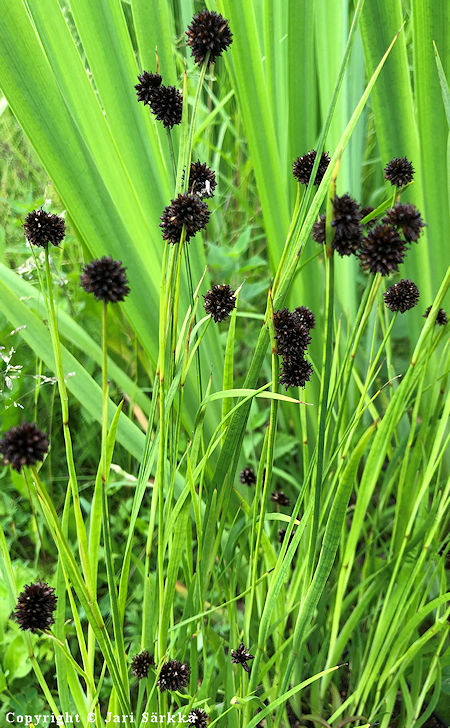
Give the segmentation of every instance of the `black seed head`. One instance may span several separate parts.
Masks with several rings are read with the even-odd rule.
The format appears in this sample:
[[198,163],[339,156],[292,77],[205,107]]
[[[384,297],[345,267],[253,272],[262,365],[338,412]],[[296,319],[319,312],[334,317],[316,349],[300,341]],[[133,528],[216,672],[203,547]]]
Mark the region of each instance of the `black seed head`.
[[308,360],[303,356],[295,356],[293,357],[284,357],[282,363],[282,373],[279,380],[281,384],[285,385],[286,389],[290,387],[297,387],[304,388],[307,381],[309,381],[313,370],[312,366]]
[[203,296],[205,301],[204,306],[206,313],[211,315],[216,323],[226,319],[235,307],[236,300],[235,293],[230,287],[229,285],[214,285],[211,290],[207,292],[207,294]]
[[[361,220],[365,217],[372,213],[374,210],[374,208],[370,206],[365,206],[360,209],[360,214]],[[374,226],[377,221],[377,217],[373,218],[369,221],[365,223],[364,222],[364,226],[369,228]]]
[[274,491],[271,495],[271,500],[275,503],[280,506],[286,507],[290,504],[290,500],[289,499],[285,494],[284,492],[280,491]]
[[193,709],[188,715],[188,722],[197,727],[198,728],[206,728],[208,721],[208,715],[204,710],[200,709]]
[[247,648],[246,649],[242,641],[239,646],[236,650],[231,650],[231,662],[233,663],[242,665],[242,666],[247,673],[250,673],[250,668],[247,664],[247,661],[255,659],[254,657]]
[[249,486],[255,485],[257,481],[257,477],[252,467],[246,466],[240,473],[240,482]]
[[294,356],[302,354],[306,349],[311,340],[308,326],[303,323],[301,317],[291,312],[286,308],[274,312],[273,317],[275,336],[277,343],[278,354],[282,356]]
[[19,595],[17,603],[14,611],[12,617],[17,623],[21,630],[27,630],[34,632],[41,630],[46,631],[54,622],[53,612],[56,610],[57,599],[54,588],[45,583],[39,581],[25,586],[23,591]]
[[326,240],[326,235],[325,222],[326,218],[325,214],[321,214],[319,218],[314,224],[312,230],[312,237],[314,241],[320,244],[324,244]]
[[398,266],[403,262],[406,251],[406,247],[395,228],[387,224],[382,223],[370,230],[362,245],[359,255],[362,268],[373,273],[380,273],[384,276],[398,270]]
[[[300,184],[308,185],[309,183],[317,153],[315,150],[311,150],[311,151],[302,156],[298,157],[293,164],[293,174],[294,176]],[[314,182],[314,184],[318,186],[321,182],[329,164],[330,160],[329,155],[323,152],[320,159]]]
[[190,46],[192,55],[196,63],[199,65],[203,64],[209,52],[209,57],[208,62],[212,63],[230,46],[233,37],[228,22],[223,16],[216,12],[205,9],[195,15],[186,32],[187,38],[187,44]]
[[126,274],[121,262],[114,260],[110,257],[103,256],[101,259],[94,260],[85,266],[82,271],[80,278],[81,285],[86,292],[93,294],[96,300],[108,303],[116,303],[124,300],[130,291]]
[[411,162],[408,161],[406,157],[401,158],[393,158],[386,166],[384,170],[386,180],[390,181],[393,186],[401,187],[406,185],[412,181],[414,174],[414,169]]
[[172,128],[173,126],[181,123],[183,99],[182,95],[174,86],[165,86],[161,85],[153,89],[149,97],[149,101],[150,107],[157,120],[161,121],[166,128]]
[[361,223],[361,211],[356,201],[347,194],[340,197],[335,197],[333,201],[334,214],[334,218],[331,224],[334,228],[334,237],[332,243],[332,247],[342,256],[346,256],[357,253],[361,245],[363,230]]
[[170,205],[166,206],[161,216],[161,221],[160,226],[163,232],[163,239],[173,244],[179,243],[183,227],[185,226],[186,242],[200,230],[205,228],[209,220],[210,213],[206,204],[197,195],[179,194],[177,198],[171,201]]
[[388,211],[382,221],[391,225],[396,228],[401,232],[408,243],[417,242],[421,234],[423,228],[425,224],[421,217],[419,210],[413,205],[408,203],[404,204],[397,203],[393,208]]
[[191,164],[190,169],[188,188],[189,193],[198,195],[201,199],[213,197],[215,188],[217,185],[216,179],[214,171],[205,164],[198,161]]
[[315,317],[312,311],[308,307],[304,306],[299,306],[294,309],[293,314],[303,326],[305,326],[309,331],[315,327]]
[[29,212],[23,225],[26,238],[31,244],[45,248],[50,243],[57,247],[61,243],[65,236],[65,222],[63,218],[59,216],[45,212],[42,208]]
[[[446,312],[441,308],[439,310],[435,320],[435,325],[445,326],[446,325],[448,320]],[[429,306],[426,310],[424,316],[426,318],[428,317],[432,307],[433,306]]]
[[34,423],[24,423],[8,430],[0,441],[0,452],[3,457],[3,461],[5,465],[11,465],[12,468],[19,472],[23,466],[29,466],[33,465],[37,462],[42,462],[49,447],[49,442],[45,433],[38,429]]
[[158,73],[155,74],[151,72],[143,71],[142,75],[138,75],[139,83],[135,85],[136,93],[137,91],[138,102],[143,102],[145,105],[150,104],[154,90],[161,86],[162,78]]
[[151,667],[155,665],[154,660],[148,651],[142,651],[134,657],[131,663],[131,670],[134,676],[139,679],[147,678],[149,669]]
[[419,291],[415,283],[409,279],[402,279],[388,289],[384,295],[384,298],[386,305],[391,311],[403,313],[417,305],[419,298]]
[[179,690],[187,686],[189,682],[190,672],[190,667],[186,664],[176,660],[170,660],[162,666],[157,683],[158,686],[161,692],[168,690],[173,691]]

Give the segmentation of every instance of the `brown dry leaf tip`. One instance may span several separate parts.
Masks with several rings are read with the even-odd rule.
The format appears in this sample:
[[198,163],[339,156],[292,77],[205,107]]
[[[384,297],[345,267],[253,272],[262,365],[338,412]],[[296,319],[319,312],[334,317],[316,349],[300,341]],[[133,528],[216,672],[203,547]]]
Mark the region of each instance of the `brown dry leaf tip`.
[[401,187],[407,185],[412,181],[414,174],[414,169],[411,162],[408,161],[406,157],[401,158],[394,158],[385,166],[384,173],[385,179],[389,181],[394,186]]
[[19,595],[17,603],[14,611],[12,617],[19,626],[21,630],[28,630],[34,633],[39,630],[46,631],[55,621],[52,613],[56,610],[57,600],[54,588],[39,580],[37,582],[25,586],[23,591]]
[[235,307],[236,301],[235,291],[231,289],[229,285],[213,285],[212,289],[203,296],[205,301],[204,306],[205,312],[211,315],[216,323],[223,321],[227,318]]
[[233,36],[229,26],[228,20],[218,13],[213,11],[208,11],[206,8],[195,14],[186,32],[188,46],[190,46],[192,55],[195,61],[198,65],[202,65],[208,56],[209,53],[208,63],[212,63],[229,47],[232,42]]
[[389,275],[394,271],[398,271],[398,266],[403,262],[406,252],[406,245],[399,235],[397,230],[388,224],[382,223],[370,230],[367,236],[363,241],[359,255],[362,269],[369,271],[374,274],[379,273],[383,276]]
[[185,227],[186,242],[200,230],[205,229],[209,219],[210,213],[206,204],[197,195],[183,194],[179,194],[177,198],[172,200],[170,204],[164,210],[161,216],[160,226],[163,232],[163,239],[172,244],[176,244],[180,242],[183,226]]
[[[311,150],[311,151],[302,156],[300,156],[294,161],[292,169],[294,178],[301,184],[308,185],[309,183],[317,153],[315,150]],[[327,153],[322,152],[315,178],[314,185],[319,186],[330,163],[330,159]]]
[[45,212],[42,208],[31,211],[27,216],[23,225],[26,238],[32,244],[41,247],[46,248],[49,242],[57,248],[65,237],[65,222],[63,218],[59,216]]
[[92,293],[97,300],[107,303],[116,303],[124,300],[130,291],[126,274],[126,269],[122,265],[121,261],[113,260],[111,256],[108,257],[104,256],[100,259],[94,260],[85,266],[80,277],[80,286],[88,293]]
[[31,466],[38,462],[42,462],[49,448],[49,442],[46,434],[37,428],[34,423],[24,423],[18,426],[10,428],[4,435],[0,442],[0,452],[3,457],[3,461],[5,465],[9,465],[19,473],[24,466]]
[[162,78],[159,74],[146,71],[142,71],[144,72],[138,76],[139,83],[135,85],[138,101],[144,103],[144,105],[150,104],[155,89],[161,86]]
[[419,290],[415,283],[409,279],[402,279],[388,289],[384,295],[385,304],[391,311],[396,312],[404,313],[417,305],[419,298]]
[[246,649],[242,641],[239,646],[236,650],[231,650],[231,662],[235,664],[240,664],[247,673],[250,673],[250,668],[247,664],[247,661],[255,659],[254,657],[247,648]]

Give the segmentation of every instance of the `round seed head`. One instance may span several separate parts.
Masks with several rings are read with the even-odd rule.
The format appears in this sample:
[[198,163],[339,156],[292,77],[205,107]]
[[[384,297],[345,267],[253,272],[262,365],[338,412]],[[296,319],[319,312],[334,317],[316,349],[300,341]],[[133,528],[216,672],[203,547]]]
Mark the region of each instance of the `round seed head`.
[[211,315],[216,323],[225,320],[230,314],[235,307],[236,301],[235,291],[232,290],[229,285],[214,285],[211,290],[207,292],[207,294],[203,296],[205,301],[204,306],[206,313]]
[[134,657],[131,664],[131,668],[132,674],[139,679],[147,678],[148,674],[149,668],[155,664],[153,658],[148,651],[142,651]]
[[126,274],[121,262],[114,260],[110,257],[103,256],[101,259],[94,260],[84,267],[80,279],[81,285],[87,293],[92,293],[97,300],[107,303],[116,303],[124,300],[130,291]]
[[[300,184],[308,185],[312,174],[314,164],[317,154],[316,150],[312,150],[301,157],[300,155],[293,163],[293,175]],[[327,153],[322,152],[315,178],[314,184],[318,186],[321,182],[330,162],[330,159]]]
[[408,203],[404,204],[397,203],[393,208],[388,211],[382,221],[391,225],[396,228],[401,232],[408,243],[417,242],[421,234],[425,224],[421,217],[419,210],[413,205]]
[[312,366],[308,360],[303,356],[295,356],[293,357],[284,357],[282,363],[282,372],[280,378],[280,383],[286,387],[286,391],[290,387],[297,387],[304,388],[307,381],[309,381],[313,370]]
[[391,311],[403,313],[417,305],[419,298],[419,291],[415,283],[409,279],[402,279],[388,289],[384,295],[384,298],[386,305]]
[[190,47],[193,58],[198,65],[202,65],[209,53],[208,63],[212,63],[230,46],[233,37],[228,22],[223,16],[216,12],[204,9],[192,17],[192,21],[186,32],[187,39],[187,43]]
[[45,248],[50,243],[58,248],[65,236],[65,222],[63,218],[59,216],[45,212],[42,208],[29,212],[23,225],[26,238],[31,244]]
[[166,128],[172,128],[173,126],[181,123],[183,99],[182,95],[174,86],[165,86],[161,85],[154,88],[149,96],[148,102],[152,112],[155,116],[157,120],[161,121]]
[[198,195],[201,199],[213,197],[215,188],[217,185],[216,179],[214,171],[205,164],[199,161],[191,163],[190,170],[188,188],[189,193]]
[[248,661],[254,659],[254,657],[247,648],[246,649],[242,641],[239,646],[236,650],[231,650],[231,662],[235,664],[240,664],[247,673],[250,673],[250,668],[247,664]]
[[289,499],[285,494],[284,492],[280,491],[273,491],[271,495],[271,500],[275,503],[280,506],[287,507],[290,503]]
[[[448,320],[447,315],[444,309],[439,309],[439,310],[435,320],[435,325],[445,326],[446,325]],[[426,318],[429,316],[432,306],[429,306],[426,310],[424,316]]]
[[190,667],[186,664],[176,660],[170,660],[162,666],[157,683],[158,686],[161,692],[168,691],[176,691],[187,686],[189,682],[190,672]]
[[299,306],[294,309],[293,314],[299,321],[299,322],[309,330],[313,329],[315,326],[315,317],[312,311],[308,307],[304,306]]
[[39,581],[25,586],[23,591],[19,595],[17,603],[14,611],[12,617],[19,626],[21,630],[27,630],[34,632],[41,630],[46,631],[54,622],[53,612],[56,610],[57,599],[54,588],[45,583]]
[[200,229],[205,229],[208,222],[210,213],[206,204],[197,195],[179,194],[164,210],[161,216],[161,221],[160,226],[163,232],[163,239],[172,244],[179,243],[183,227],[185,225],[185,240],[187,241],[197,233]]
[[198,728],[205,728],[208,724],[208,717],[207,713],[203,710],[198,708],[192,710],[188,715],[188,722],[197,727]]
[[311,340],[309,333],[309,328],[303,322],[300,316],[290,312],[286,307],[275,312],[273,318],[275,337],[277,344],[278,354],[282,356],[294,356],[302,354],[306,349]]
[[257,478],[255,473],[252,467],[246,466],[240,473],[240,483],[248,485],[246,486],[251,486],[256,484]]
[[401,158],[393,158],[386,166],[384,171],[386,180],[390,181],[393,186],[401,187],[407,185],[412,181],[414,174],[414,169],[411,162],[408,161],[406,157]]
[[142,75],[138,75],[139,84],[134,85],[137,93],[138,102],[143,102],[145,105],[150,104],[155,89],[161,86],[162,78],[158,73],[155,74],[151,72],[143,71]]
[[406,248],[405,244],[400,237],[396,229],[386,223],[382,223],[370,230],[367,236],[363,241],[359,255],[362,268],[373,273],[380,273],[384,276],[391,274],[394,271],[398,271],[398,266],[403,262],[406,252]]
[[12,468],[19,472],[23,466],[29,466],[33,465],[37,462],[42,462],[49,448],[49,442],[45,433],[38,429],[34,423],[24,423],[8,430],[0,441],[0,452],[3,457],[3,461],[5,465],[11,465]]
[[334,214],[334,218],[331,224],[334,228],[334,237],[332,243],[332,247],[337,251],[340,256],[346,256],[357,253],[361,245],[363,234],[363,229],[361,223],[361,211],[356,201],[350,195],[346,194],[341,197],[335,197],[333,201]]
[[313,240],[319,244],[324,244],[326,240],[326,233],[325,222],[326,218],[325,214],[321,214],[319,218],[314,224],[312,230],[312,236]]

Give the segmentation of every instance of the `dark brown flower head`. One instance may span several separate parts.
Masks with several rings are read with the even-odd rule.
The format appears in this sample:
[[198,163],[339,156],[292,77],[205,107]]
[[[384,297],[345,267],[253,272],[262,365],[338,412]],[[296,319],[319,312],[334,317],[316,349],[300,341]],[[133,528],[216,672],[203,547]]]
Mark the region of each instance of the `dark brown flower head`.
[[393,186],[401,187],[406,185],[412,181],[414,174],[414,169],[411,162],[408,161],[406,157],[401,158],[393,158],[386,166],[384,170],[386,180],[390,181]]
[[242,665],[242,666],[247,673],[250,673],[250,668],[247,664],[247,661],[255,659],[254,657],[247,648],[246,649],[242,641],[239,646],[236,650],[231,650],[231,662],[233,663]]
[[161,86],[162,78],[158,73],[155,74],[151,72],[143,71],[142,75],[138,75],[139,83],[135,85],[136,93],[137,91],[138,102],[143,102],[145,106],[150,103],[155,89]]
[[[314,164],[317,154],[316,150],[311,150],[311,151],[302,156],[298,157],[293,164],[293,175],[300,184],[308,185],[312,174]],[[327,153],[322,152],[315,178],[314,184],[318,186],[321,182],[330,162],[330,159]]]
[[314,241],[320,244],[324,244],[326,240],[326,233],[325,222],[326,218],[325,214],[321,214],[319,218],[314,224],[312,230],[312,237]]
[[131,664],[131,670],[134,676],[139,679],[147,678],[148,674],[149,668],[155,665],[153,658],[147,650],[142,651],[133,658]]
[[391,311],[403,313],[417,305],[419,298],[419,291],[415,283],[409,279],[402,279],[388,289],[384,295],[384,298],[386,305]]
[[240,473],[240,482],[249,486],[255,485],[257,481],[257,477],[252,467],[246,466]]
[[290,387],[299,387],[304,388],[307,381],[309,381],[313,370],[312,366],[308,360],[303,356],[296,356],[294,357],[284,357],[282,363],[282,373],[279,380],[287,389]]
[[161,121],[166,128],[172,128],[173,126],[181,123],[183,100],[182,93],[172,86],[161,86],[154,88],[149,98],[150,107],[157,120]]
[[315,317],[312,311],[308,307],[304,306],[299,306],[294,309],[293,314],[303,326],[305,326],[309,331],[315,327]]
[[406,251],[406,247],[397,230],[388,224],[382,223],[370,230],[362,245],[359,255],[362,268],[373,273],[380,273],[384,276],[398,270],[398,266],[403,262]]
[[230,314],[235,307],[236,301],[235,291],[232,290],[229,285],[213,285],[212,289],[203,296],[205,301],[204,306],[206,313],[211,315],[216,323],[225,320]]
[[[446,325],[448,320],[447,315],[444,309],[439,309],[439,310],[435,320],[435,325],[445,326]],[[426,310],[424,316],[426,318],[429,316],[432,306],[429,306]]]
[[204,710],[200,709],[193,709],[188,715],[188,722],[197,727],[198,728],[205,728],[208,724],[208,715]]
[[421,234],[423,228],[425,224],[421,217],[419,210],[413,205],[408,203],[404,204],[398,203],[391,209],[387,213],[381,222],[388,223],[397,228],[401,232],[408,243],[417,242]]
[[273,491],[271,495],[271,500],[278,505],[284,507],[289,506],[290,502],[289,498],[286,496],[284,492],[280,491]]
[[233,36],[227,20],[217,12],[209,11],[205,8],[194,16],[186,32],[187,38],[187,44],[190,46],[192,55],[195,61],[198,65],[202,65],[209,53],[208,63],[212,63],[231,45]]
[[107,303],[116,303],[124,300],[130,291],[126,274],[125,269],[120,261],[113,260],[111,256],[108,257],[104,256],[100,259],[94,260],[85,266],[80,277],[81,285],[87,293],[92,293],[97,300]]
[[189,193],[198,195],[201,199],[213,197],[215,188],[217,185],[215,174],[213,170],[211,169],[204,163],[199,162],[191,163],[190,169],[188,189]]
[[277,346],[278,354],[282,356],[292,356],[301,355],[306,349],[311,340],[308,327],[302,322],[301,317],[292,313],[286,308],[274,311],[273,319],[275,335]]
[[[360,215],[362,221],[363,219],[374,211],[374,208],[370,206],[365,206],[360,209]],[[364,226],[368,227],[372,227],[376,224],[377,220],[377,218],[376,217],[363,224]]]
[[342,256],[346,256],[357,253],[361,245],[363,230],[361,223],[361,214],[360,209],[356,201],[349,194],[345,194],[341,197],[335,197],[333,201],[333,220],[331,224],[334,229],[334,237],[332,241],[332,247]]
[[5,433],[3,437],[0,441],[0,452],[3,457],[3,461],[5,465],[11,465],[12,468],[19,472],[23,466],[30,466],[43,461],[49,447],[49,442],[45,433],[38,429],[34,423],[24,423],[16,427],[13,427]]
[[158,686],[161,692],[168,690],[173,691],[179,690],[187,686],[189,682],[190,672],[190,666],[177,660],[170,660],[162,666],[157,683]]
[[172,200],[162,213],[160,226],[163,232],[163,239],[173,244],[179,243],[183,227],[185,225],[185,240],[187,241],[197,233],[200,229],[205,229],[208,222],[210,213],[206,204],[197,195],[179,194],[177,198]]
[[59,246],[65,236],[65,222],[63,218],[59,216],[45,212],[42,208],[29,212],[23,225],[26,238],[31,244],[45,248],[50,243],[55,246]]
[[56,609],[57,598],[55,594],[55,589],[47,584],[39,581],[25,586],[23,591],[19,595],[17,603],[14,611],[12,617],[17,623],[21,630],[27,630],[34,632],[41,630],[46,631],[54,622],[53,613]]

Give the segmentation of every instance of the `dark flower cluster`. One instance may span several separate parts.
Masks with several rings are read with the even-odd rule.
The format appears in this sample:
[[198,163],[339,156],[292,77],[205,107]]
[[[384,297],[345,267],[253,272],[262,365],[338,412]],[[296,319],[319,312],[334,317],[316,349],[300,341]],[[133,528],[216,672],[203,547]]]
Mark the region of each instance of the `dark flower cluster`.
[[212,63],[231,45],[233,36],[228,21],[223,16],[216,12],[204,9],[195,15],[186,32],[187,42],[196,63],[201,66],[208,58],[208,63]]
[[[294,161],[292,170],[294,178],[301,184],[308,185],[310,180],[317,154],[316,150],[311,150],[311,151],[299,157]],[[327,153],[322,152],[314,181],[314,185],[319,186],[329,165],[330,159]]]
[[419,298],[419,291],[415,283],[409,279],[402,279],[388,289],[384,295],[384,298],[386,305],[391,311],[403,313],[417,305]]
[[231,650],[231,662],[236,664],[240,664],[247,673],[250,673],[250,668],[247,664],[248,661],[254,659],[254,657],[246,647],[242,641],[239,646],[236,650]]
[[9,465],[19,473],[24,466],[31,466],[38,462],[42,462],[49,448],[49,442],[46,434],[37,428],[35,424],[26,422],[18,426],[13,427],[5,433],[3,437],[0,441],[0,452],[3,457],[3,461],[5,465]]
[[[331,224],[334,229],[334,234],[331,242],[332,248],[338,252],[340,256],[346,256],[357,253],[360,249],[363,238],[363,227],[361,223],[362,216],[361,211],[356,201],[350,195],[346,194],[341,197],[335,197],[333,201],[333,219]],[[313,225],[312,236],[315,241],[321,244],[325,243],[326,239],[326,220],[325,215],[321,215],[319,220]]]
[[285,385],[286,389],[291,386],[298,387],[303,387],[310,378],[312,371],[311,363],[305,358],[305,352],[311,340],[309,332],[315,325],[315,316],[307,307],[301,306],[291,312],[286,308],[274,312],[273,318],[275,337],[277,344],[277,352],[282,358],[282,373],[280,379],[280,383]]
[[170,660],[162,666],[157,683],[158,686],[161,692],[168,691],[176,691],[187,686],[189,682],[190,674],[190,666],[177,660]]
[[116,303],[124,300],[130,291],[126,274],[125,269],[120,261],[113,260],[111,256],[104,256],[100,259],[94,260],[85,266],[80,277],[80,283],[86,292],[92,293],[97,300],[106,303]]
[[57,248],[65,237],[65,222],[63,218],[57,215],[48,213],[41,208],[32,211],[27,216],[23,225],[26,238],[32,244],[41,247],[46,248],[49,242]]
[[271,500],[279,506],[286,507],[290,504],[290,500],[289,499],[283,491],[274,491],[271,495]]
[[182,114],[183,98],[181,93],[173,86],[166,86],[162,85],[162,78],[159,73],[155,73],[144,71],[138,77],[139,83],[135,85],[138,101],[149,106],[156,119],[162,122],[165,127],[169,129],[181,122]]
[[23,591],[19,595],[17,603],[13,614],[13,618],[17,623],[21,630],[28,630],[34,633],[40,630],[46,631],[54,622],[53,612],[56,610],[57,600],[55,593],[55,589],[44,582],[39,581],[25,586]]
[[[448,318],[446,313],[444,309],[439,309],[439,310],[435,320],[435,325],[445,326],[447,324]],[[424,314],[425,319],[429,316],[432,306],[429,306],[426,310]]]
[[246,466],[240,473],[240,483],[248,485],[246,486],[251,486],[256,484],[257,480],[256,474],[251,466]]
[[191,163],[188,184],[188,193],[198,195],[201,199],[213,197],[217,184],[215,172],[204,163],[201,163],[199,159],[197,162]]
[[204,308],[207,314],[211,315],[216,323],[225,320],[230,314],[235,307],[236,301],[235,291],[232,290],[229,285],[225,284],[215,285],[203,296],[205,301]]
[[145,71],[140,75],[138,75],[138,79],[139,83],[135,85],[135,88],[137,93],[138,101],[142,102],[146,105],[150,104],[153,92],[161,86],[162,78],[159,74]]
[[192,710],[188,715],[188,722],[194,726],[198,728],[205,728],[208,724],[208,716],[206,712],[202,709],[197,708]]
[[132,674],[140,680],[148,677],[149,668],[155,666],[154,659],[147,650],[142,651],[133,658],[131,665]]
[[407,185],[412,181],[414,174],[414,169],[412,163],[408,161],[406,157],[401,158],[393,158],[386,166],[384,171],[385,175],[385,179],[389,181],[393,186],[400,187]]
[[210,213],[206,204],[195,194],[183,194],[179,193],[176,199],[171,200],[170,205],[166,206],[161,216],[160,226],[163,232],[163,239],[172,244],[176,244],[180,242],[183,226],[185,229],[185,238],[186,242],[200,230],[205,229],[209,219]]

